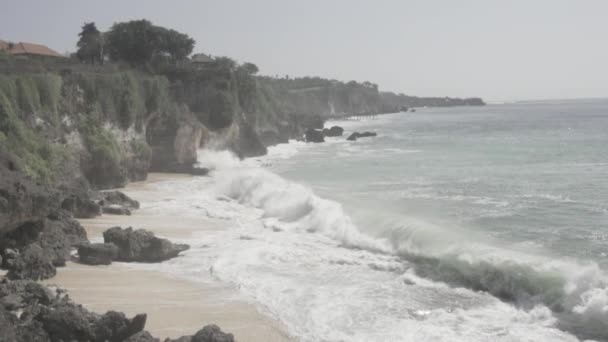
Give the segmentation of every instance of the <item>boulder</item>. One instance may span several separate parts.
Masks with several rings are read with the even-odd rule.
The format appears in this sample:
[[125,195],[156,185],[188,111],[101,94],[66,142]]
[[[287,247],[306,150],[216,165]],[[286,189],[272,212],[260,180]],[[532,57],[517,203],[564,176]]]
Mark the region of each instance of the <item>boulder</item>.
[[60,303],[49,307],[43,307],[40,314],[37,318],[42,324],[44,329],[47,333],[52,341],[95,341],[95,336],[90,321],[94,318],[85,308],[69,303]]
[[[21,342],[52,342],[87,341],[122,342],[140,334],[144,329],[146,321],[146,314],[135,315],[132,319],[127,318],[123,313],[111,311],[103,315],[92,313],[81,306],[72,302],[63,290],[50,288],[41,284],[31,281],[14,281],[2,280],[0,284],[0,341]],[[151,342],[156,340],[135,339],[131,341]]]
[[220,328],[216,325],[207,325],[202,329],[197,332],[192,338],[192,342],[234,342],[234,338],[232,334],[222,332]]
[[147,331],[143,331],[133,335],[124,341],[125,342],[160,342],[160,339],[155,338]]
[[61,208],[70,212],[74,215],[75,218],[93,218],[97,216],[101,215],[101,206],[95,201],[87,197],[85,198],[78,196],[72,195],[62,201]]
[[56,212],[50,215],[45,219],[43,228],[37,238],[37,242],[47,255],[55,266],[65,266],[65,262],[70,259],[71,247],[88,242],[87,236],[86,232],[79,222],[70,217],[66,212]]
[[53,302],[56,296],[50,289],[43,285],[33,281],[25,280],[6,281],[6,280],[0,283],[0,307],[10,311],[18,310],[26,307],[38,304],[43,305],[48,305]]
[[9,269],[7,276],[10,279],[24,279],[41,280],[50,278],[56,275],[56,270],[50,257],[37,243],[32,243],[26,247],[23,251],[20,252],[14,263]]
[[50,231],[55,230],[60,231],[65,237],[66,243],[71,247],[73,247],[88,242],[88,239],[86,231],[79,222],[70,216],[68,212],[62,210],[60,211],[56,211],[49,215],[45,221],[45,226],[42,231],[42,236],[38,238],[44,241],[45,239],[45,234]]
[[82,226],[74,219],[70,216],[69,212],[62,210],[54,211],[41,221],[32,222],[26,223],[4,236],[0,241],[0,250],[6,260],[3,266],[6,268],[11,269],[19,253],[23,253],[28,246],[35,244],[42,249],[44,258],[50,260],[54,266],[63,266],[70,257],[71,247],[88,242],[86,232]]
[[350,141],[355,141],[359,138],[370,137],[377,136],[377,133],[373,132],[365,132],[361,133],[357,132],[354,132],[346,139]]
[[132,211],[128,208],[120,205],[112,204],[111,205],[103,206],[101,211],[105,214],[118,215],[125,215],[130,216]]
[[113,205],[119,205],[131,209],[139,209],[140,205],[138,201],[131,198],[120,191],[112,190],[114,191],[100,191],[99,193],[100,201],[100,205],[104,206]]
[[115,244],[111,243],[95,243],[93,244],[82,245],[78,247],[79,261],[84,264],[93,265],[109,265],[112,261],[117,259],[119,252],[118,248]]
[[305,138],[306,142],[320,143],[325,141],[324,138],[323,132],[319,130],[313,129],[308,129],[305,133]]
[[342,127],[336,126],[332,126],[331,128],[327,129],[323,129],[323,133],[325,137],[338,137],[343,135],[344,130]]
[[109,311],[91,325],[97,341],[121,342],[141,332],[145,326],[147,315],[145,314],[136,315],[133,319],[127,319],[124,313],[113,311]]
[[184,336],[177,339],[166,339],[165,342],[234,342],[234,336],[231,334],[222,332],[222,330],[216,325],[208,325],[199,330],[194,336]]
[[124,229],[120,227],[114,227],[105,231],[103,235],[105,243],[113,243],[118,247],[119,251],[118,260],[128,262],[132,261],[141,262],[160,262],[175,257],[181,252],[189,249],[189,245],[177,244],[172,244],[169,240],[156,237],[150,232],[142,229],[134,230],[131,227]]

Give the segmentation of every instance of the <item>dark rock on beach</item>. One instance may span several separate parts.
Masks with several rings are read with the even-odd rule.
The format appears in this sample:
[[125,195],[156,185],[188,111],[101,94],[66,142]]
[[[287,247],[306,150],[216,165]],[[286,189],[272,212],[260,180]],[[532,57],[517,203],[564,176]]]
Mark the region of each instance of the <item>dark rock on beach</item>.
[[125,342],[160,342],[160,339],[156,338],[153,337],[150,333],[146,331],[143,331],[133,335],[124,341]]
[[78,251],[79,261],[84,264],[93,265],[109,265],[112,261],[117,259],[119,254],[119,249],[115,244],[111,243],[97,243],[84,245],[78,247]]
[[336,126],[332,126],[331,128],[327,129],[328,128],[323,129],[323,133],[325,137],[338,137],[343,135],[344,130],[342,127]]
[[325,141],[324,138],[323,132],[319,130],[313,129],[308,129],[305,134],[305,138],[306,142],[320,143]]
[[[135,315],[132,319],[127,318],[123,313],[111,311],[101,315],[90,312],[83,307],[72,302],[63,290],[50,288],[32,281],[9,281],[5,280],[0,283],[0,341],[20,342],[101,341],[116,342],[125,341],[134,336],[138,335],[143,331],[146,321],[146,314]],[[147,340],[132,340],[136,341],[149,341]]]
[[158,262],[170,259],[176,257],[181,252],[189,249],[189,246],[184,244],[174,244],[166,239],[156,237],[153,233],[142,229],[134,230],[131,227],[124,229],[120,227],[113,227],[103,233],[104,243],[113,243],[118,247],[119,251],[117,260],[129,262]]
[[55,267],[64,266],[66,261],[69,260],[72,247],[83,243],[88,242],[86,232],[82,226],[65,211],[55,211],[40,221],[26,223],[9,233],[4,235],[0,241],[0,253],[3,259],[2,267],[9,270],[8,276],[13,279],[31,279],[38,280],[50,278],[56,274]]
[[177,339],[166,339],[165,342],[234,342],[234,336],[229,333],[225,333],[216,325],[208,325],[199,330],[194,336],[184,336]]
[[[5,279],[0,282],[0,342],[66,342],[70,341],[89,342],[161,342],[145,330],[147,314],[139,314],[130,319],[123,312],[109,311],[102,315],[91,312],[70,300],[65,290],[40,284],[36,282],[23,280],[11,281]],[[225,333],[216,325],[207,325],[192,336],[186,336],[176,339],[166,339],[165,342],[234,342],[233,334]]]
[[123,193],[119,191],[101,191],[99,194],[101,198],[100,204],[103,206],[114,205],[119,205],[131,209],[139,209],[140,205],[138,201],[131,198]]
[[31,244],[22,251],[21,251],[11,266],[7,275],[8,279],[24,279],[41,280],[53,277],[56,273],[56,269],[48,255],[45,252],[38,244]]
[[91,198],[92,196],[89,192],[84,192],[80,194],[73,194],[69,195],[63,200],[61,204],[61,208],[67,211],[72,213],[75,218],[93,218],[97,216],[101,215],[101,207],[96,201]]
[[94,333],[97,341],[121,342],[143,331],[146,322],[147,316],[146,314],[138,314],[132,319],[126,318],[125,314],[121,312],[109,311],[93,324]]
[[140,205],[138,201],[132,199],[128,196],[121,192],[113,190],[114,191],[102,191],[97,194],[97,202],[100,206],[104,214],[121,215],[131,215],[132,210],[139,209]]
[[377,133],[373,132],[365,132],[361,133],[357,132],[353,132],[347,139],[347,140],[352,141],[356,141],[358,138],[371,137],[377,136]]
[[83,307],[66,302],[61,301],[49,307],[42,307],[40,314],[36,316],[36,320],[42,323],[44,329],[52,341],[91,341],[95,338],[91,324],[89,322],[89,313]]

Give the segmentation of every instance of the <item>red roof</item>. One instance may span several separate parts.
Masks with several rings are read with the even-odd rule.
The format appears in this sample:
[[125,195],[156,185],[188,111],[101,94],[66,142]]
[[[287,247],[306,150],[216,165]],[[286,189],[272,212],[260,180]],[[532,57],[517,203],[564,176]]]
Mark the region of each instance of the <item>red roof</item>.
[[15,43],[11,45],[5,41],[0,40],[0,50],[8,50],[9,53],[13,55],[37,55],[57,57],[62,57],[60,54],[44,45],[30,43],[24,42]]

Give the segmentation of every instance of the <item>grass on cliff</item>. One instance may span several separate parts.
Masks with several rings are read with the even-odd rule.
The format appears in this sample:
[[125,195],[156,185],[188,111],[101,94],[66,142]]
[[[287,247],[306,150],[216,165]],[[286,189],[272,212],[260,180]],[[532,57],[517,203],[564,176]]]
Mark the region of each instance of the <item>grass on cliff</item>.
[[106,74],[102,73],[80,73],[75,76],[75,83],[84,93],[84,102],[87,106],[84,111],[91,112],[97,105],[99,109],[98,114],[102,116],[104,120],[118,123],[123,130],[133,126],[140,132],[148,115],[152,113],[166,111],[170,103],[168,80],[161,76],[151,76],[133,71]]
[[[59,146],[50,142],[44,136],[44,130],[59,124],[58,109],[61,96],[62,80],[60,76],[51,74],[24,74],[10,76],[0,75],[0,146],[14,154],[24,173],[40,184],[49,184],[53,178],[53,171],[65,160],[65,151]],[[30,127],[25,122],[31,122]],[[33,130],[37,127],[37,131]]]

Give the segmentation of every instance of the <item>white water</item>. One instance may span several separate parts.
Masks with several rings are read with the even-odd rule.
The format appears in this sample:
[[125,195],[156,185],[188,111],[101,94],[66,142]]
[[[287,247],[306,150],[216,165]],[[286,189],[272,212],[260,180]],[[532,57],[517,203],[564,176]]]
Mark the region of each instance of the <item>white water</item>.
[[[577,341],[576,336],[605,336],[608,319],[608,280],[598,263],[565,255],[557,257],[540,241],[532,239],[507,243],[455,224],[448,225],[426,220],[424,216],[406,215],[386,204],[400,199],[449,202],[460,208],[470,205],[478,206],[485,217],[502,218],[521,209],[511,204],[512,197],[499,198],[479,193],[446,193],[428,191],[434,180],[421,177],[401,178],[397,181],[371,170],[364,170],[370,187],[361,193],[366,202],[358,203],[348,186],[353,170],[327,158],[333,156],[375,164],[368,160],[381,151],[391,159],[424,153],[424,148],[399,146],[371,148],[364,142],[355,144],[333,139],[323,146],[295,142],[271,148],[268,157],[239,161],[227,152],[200,151],[201,166],[212,168],[211,176],[156,184],[181,195],[146,204],[179,215],[199,216],[221,221],[227,229],[201,232],[186,240],[193,248],[183,256],[162,264],[161,270],[199,281],[218,280],[232,284],[246,297],[257,303],[261,311],[281,321],[291,334],[305,341]],[[303,158],[328,172],[315,175],[314,192],[309,186],[288,180],[276,173],[302,175],[308,172]],[[525,201],[549,201],[571,206],[574,198],[530,190],[515,196]],[[467,175],[458,181],[476,183],[482,177]],[[338,194],[331,182],[344,182]],[[345,123],[352,127],[366,123]],[[353,185],[352,191],[362,188]]]

